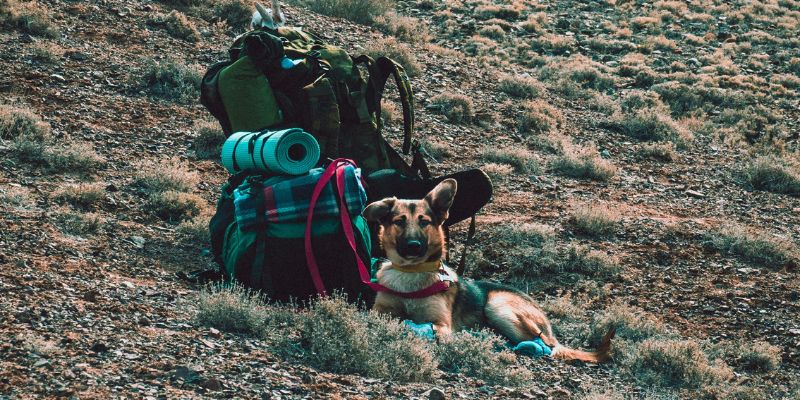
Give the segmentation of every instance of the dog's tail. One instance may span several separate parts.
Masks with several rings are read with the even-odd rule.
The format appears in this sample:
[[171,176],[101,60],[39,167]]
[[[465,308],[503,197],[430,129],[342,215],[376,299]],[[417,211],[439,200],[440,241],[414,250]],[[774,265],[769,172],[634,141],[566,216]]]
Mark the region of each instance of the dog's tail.
[[586,351],[568,348],[558,344],[554,347],[551,355],[553,358],[565,360],[577,360],[595,363],[602,363],[610,360],[611,342],[615,334],[615,329],[612,327],[603,337],[600,344],[595,351]]

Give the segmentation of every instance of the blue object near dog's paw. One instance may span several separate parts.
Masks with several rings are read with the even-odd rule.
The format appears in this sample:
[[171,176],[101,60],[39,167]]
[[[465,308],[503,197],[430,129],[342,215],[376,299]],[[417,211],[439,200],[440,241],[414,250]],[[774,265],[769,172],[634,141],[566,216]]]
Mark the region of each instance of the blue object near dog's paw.
[[548,356],[552,354],[552,349],[543,342],[541,338],[537,337],[532,340],[528,341],[522,341],[511,349],[516,353],[521,354],[533,357],[541,357]]
[[418,324],[410,320],[404,320],[403,322],[414,334],[425,339],[431,340],[435,340],[435,334],[432,323],[429,322],[427,323]]

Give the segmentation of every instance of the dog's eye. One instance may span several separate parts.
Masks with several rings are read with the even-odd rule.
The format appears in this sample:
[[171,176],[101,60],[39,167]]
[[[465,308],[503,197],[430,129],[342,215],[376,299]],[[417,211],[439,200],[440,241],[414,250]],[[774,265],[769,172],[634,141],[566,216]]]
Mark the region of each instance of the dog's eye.
[[405,220],[403,219],[396,219],[398,220],[393,220],[392,223],[396,226],[401,227],[405,225]]
[[423,228],[424,228],[430,225],[431,223],[431,221],[430,220],[420,219],[419,222],[419,226]]

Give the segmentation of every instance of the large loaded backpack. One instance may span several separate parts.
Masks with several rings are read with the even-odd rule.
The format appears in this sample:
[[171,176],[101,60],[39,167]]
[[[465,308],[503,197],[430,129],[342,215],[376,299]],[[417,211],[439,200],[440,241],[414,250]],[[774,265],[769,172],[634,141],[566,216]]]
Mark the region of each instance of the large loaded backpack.
[[[481,170],[468,170],[437,178],[431,177],[418,143],[412,140],[414,125],[414,103],[410,82],[402,66],[387,57],[371,58],[365,55],[353,57],[341,48],[324,43],[320,38],[297,28],[279,27],[273,29],[261,27],[237,37],[229,51],[230,59],[212,65],[204,76],[201,86],[201,102],[220,123],[230,142],[243,151],[246,162],[236,163],[236,157],[226,166],[232,175],[222,189],[216,212],[210,223],[212,251],[225,279],[237,281],[248,287],[262,291],[275,300],[304,299],[340,289],[351,298],[371,302],[374,294],[365,283],[372,271],[363,271],[355,266],[373,265],[372,260],[382,252],[375,244],[377,226],[369,226],[359,214],[367,202],[390,196],[419,199],[439,182],[449,177],[457,179],[459,189],[446,226],[473,217],[469,233],[474,233],[474,215],[491,198],[491,182]],[[319,146],[318,168],[294,177],[278,176],[267,168],[252,168],[270,163],[256,148],[264,145],[267,139],[298,128],[311,134]],[[403,109],[403,154],[412,160],[410,164],[382,137],[381,102],[389,76],[394,78]],[[307,149],[301,149],[297,157],[306,155]]]

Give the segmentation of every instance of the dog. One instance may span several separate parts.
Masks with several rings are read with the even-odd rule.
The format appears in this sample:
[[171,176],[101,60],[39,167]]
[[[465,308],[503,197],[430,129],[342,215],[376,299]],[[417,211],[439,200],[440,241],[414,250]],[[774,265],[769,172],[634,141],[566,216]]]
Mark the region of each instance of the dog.
[[[388,259],[377,272],[378,283],[390,290],[378,292],[373,308],[377,312],[412,321],[417,324],[431,322],[437,337],[444,337],[458,331],[475,328],[489,328],[509,339],[514,344],[539,339],[552,349],[552,358],[598,363],[608,361],[614,329],[606,334],[597,350],[592,352],[573,349],[560,345],[545,314],[530,296],[514,288],[496,283],[459,278],[454,271],[442,263],[446,250],[442,224],[447,218],[457,190],[457,182],[446,178],[421,200],[403,200],[392,197],[369,204],[362,213],[366,220],[380,223],[379,239]],[[413,291],[419,293],[444,281],[450,281],[440,292],[423,297],[403,295]]]

